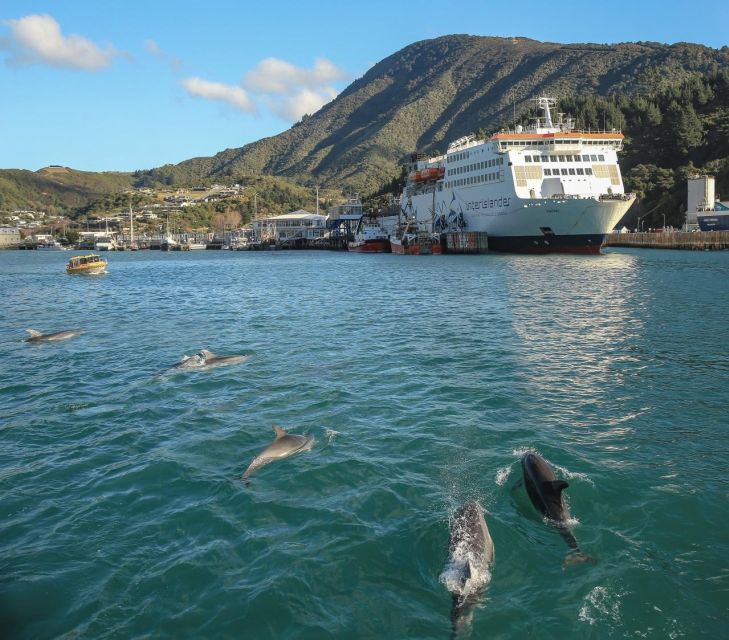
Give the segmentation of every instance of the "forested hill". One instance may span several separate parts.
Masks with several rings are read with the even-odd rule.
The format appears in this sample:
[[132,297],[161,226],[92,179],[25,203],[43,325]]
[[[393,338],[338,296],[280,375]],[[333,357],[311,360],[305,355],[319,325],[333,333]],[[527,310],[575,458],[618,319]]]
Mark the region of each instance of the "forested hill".
[[491,131],[512,120],[515,99],[517,113],[524,112],[533,97],[545,93],[564,99],[590,94],[604,96],[651,96],[696,74],[710,75],[729,65],[729,47],[718,50],[692,44],[625,43],[616,45],[543,43],[522,38],[475,37],[462,35],[417,42],[379,62],[322,109],[281,134],[206,158],[195,158],[176,165],[168,165],[139,177],[176,183],[212,176],[265,173],[288,176],[300,182],[345,187],[365,193],[376,189],[395,175],[404,157],[415,149],[424,151],[443,150],[449,141],[477,130]]
[[716,176],[716,191],[726,199],[729,194],[729,68],[707,74],[697,74],[648,95],[622,95],[610,97],[586,96],[563,100],[561,109],[575,115],[578,128],[600,128],[604,123],[620,125],[625,135],[625,147],[619,158],[626,190],[636,192],[638,199],[625,222],[634,226],[640,216],[645,216],[644,227],[659,227],[664,223],[677,227],[683,224],[686,205],[686,178],[701,172]]

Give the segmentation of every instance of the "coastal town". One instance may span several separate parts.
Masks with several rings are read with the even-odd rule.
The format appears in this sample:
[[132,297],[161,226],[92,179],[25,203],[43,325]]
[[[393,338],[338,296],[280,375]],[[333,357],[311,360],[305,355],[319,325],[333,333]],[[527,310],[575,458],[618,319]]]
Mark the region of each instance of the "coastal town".
[[[418,253],[481,253],[489,250],[487,233],[481,237],[465,229],[437,232],[431,221],[409,218],[399,201],[393,198],[388,207],[375,211],[366,209],[357,195],[328,206],[325,213],[320,213],[318,194],[315,212],[300,208],[275,216],[258,209],[258,192],[252,195],[253,210],[248,212],[245,223],[241,212],[247,187],[238,183],[227,185],[214,183],[208,187],[199,186],[183,189],[141,187],[124,193],[130,205],[108,214],[89,215],[76,220],[35,210],[0,211],[0,249],[55,251],[72,250],[116,251],[154,249],[170,251],[214,250],[227,249],[237,251],[292,249],[358,250],[372,252],[402,252],[400,241],[404,231],[414,242],[418,231],[431,237],[431,250],[418,248]],[[633,230],[621,223],[605,236],[604,246],[692,249],[729,249],[729,203],[716,198],[714,176],[698,175],[688,178],[685,223],[681,228],[670,227],[646,228],[640,216]],[[214,215],[210,225],[194,227],[182,218],[185,212],[210,203],[225,203],[224,211]],[[132,207],[134,200],[143,201]]]

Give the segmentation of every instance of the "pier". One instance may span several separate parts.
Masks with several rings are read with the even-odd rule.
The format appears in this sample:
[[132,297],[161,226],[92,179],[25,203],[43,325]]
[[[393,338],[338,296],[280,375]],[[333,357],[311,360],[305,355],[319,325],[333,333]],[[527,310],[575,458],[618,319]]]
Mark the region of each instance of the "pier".
[[729,231],[689,232],[661,232],[617,233],[607,234],[604,246],[621,247],[667,249],[696,250],[724,250],[729,249]]

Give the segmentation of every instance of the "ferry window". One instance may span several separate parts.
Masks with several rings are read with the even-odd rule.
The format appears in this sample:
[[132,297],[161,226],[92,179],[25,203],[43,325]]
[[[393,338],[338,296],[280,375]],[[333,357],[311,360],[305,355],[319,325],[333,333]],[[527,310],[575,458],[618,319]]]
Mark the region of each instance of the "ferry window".
[[597,161],[597,156],[595,155],[590,155],[590,160],[594,162]]
[[592,175],[592,169],[590,168],[585,168],[585,174],[588,175]]
[[545,168],[544,171],[544,175],[547,176],[551,176],[551,169],[547,168]]
[[598,155],[598,160],[602,162],[602,161],[606,160],[605,159],[604,155],[600,154],[602,155]]
[[559,158],[560,161],[563,162],[565,161],[565,157],[564,155],[560,155]]
[[525,162],[531,162],[531,156],[525,156]]
[[573,168],[569,168],[569,170],[568,170],[570,175],[575,175],[575,169]]
[[566,168],[562,168],[561,170],[561,174],[563,175],[567,175],[568,173],[568,172]]
[[542,156],[541,157],[541,162],[543,162],[544,163],[549,161],[549,156],[544,155]]
[[581,157],[583,162],[585,162],[589,161],[589,155],[584,155]]
[[584,175],[584,169],[582,168],[577,168],[576,170],[578,175]]

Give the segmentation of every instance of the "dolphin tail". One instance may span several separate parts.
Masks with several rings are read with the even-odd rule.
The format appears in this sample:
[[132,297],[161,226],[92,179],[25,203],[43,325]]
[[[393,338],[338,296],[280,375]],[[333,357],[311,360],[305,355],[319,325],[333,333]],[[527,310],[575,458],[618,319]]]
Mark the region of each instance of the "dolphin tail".
[[588,563],[593,565],[597,563],[596,559],[588,554],[584,553],[578,549],[567,556],[564,561],[562,565],[563,570],[575,565]]
[[472,621],[474,600],[470,597],[453,595],[451,613],[451,640],[456,640],[460,637],[463,637],[470,630]]
[[43,334],[39,331],[32,329],[26,329],[26,331],[30,336],[31,337],[37,337],[42,335]]

